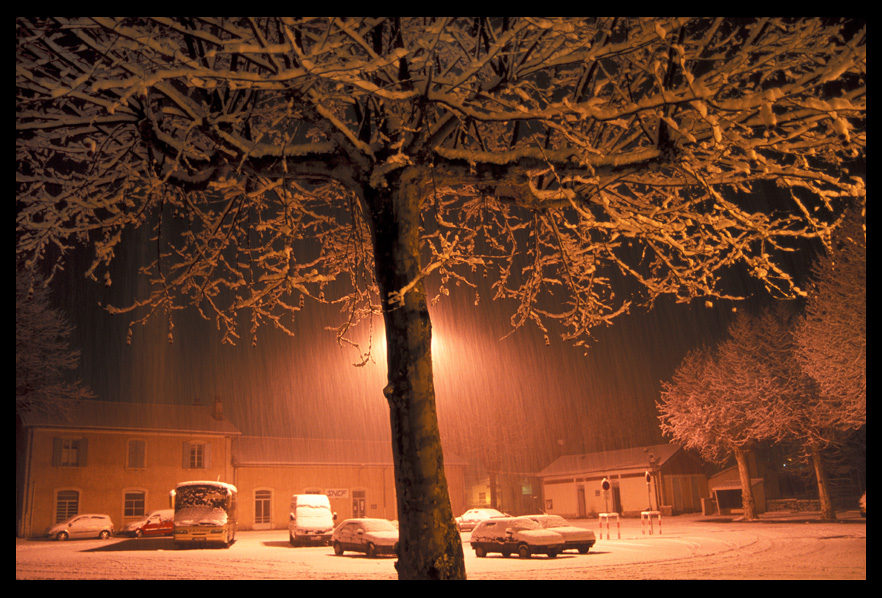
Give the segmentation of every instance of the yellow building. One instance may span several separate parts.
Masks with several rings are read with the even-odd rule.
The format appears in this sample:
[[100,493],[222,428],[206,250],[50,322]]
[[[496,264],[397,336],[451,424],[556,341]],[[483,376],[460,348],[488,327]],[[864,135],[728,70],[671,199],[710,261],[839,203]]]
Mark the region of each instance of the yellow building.
[[[187,406],[81,401],[67,414],[28,413],[16,423],[16,478],[17,536],[38,537],[48,526],[80,512],[110,514],[117,531],[153,510],[169,508],[169,493],[180,481],[205,480],[233,483],[238,489],[238,529],[287,529],[291,494],[326,493],[339,520],[357,516],[397,519],[391,443],[339,440],[243,437],[237,427],[223,416],[221,404]],[[459,514],[465,509],[464,463],[454,455],[445,456],[445,468],[454,514]]]
[[232,423],[224,418],[218,402],[211,406],[152,405],[81,400],[66,414],[26,413],[17,424],[17,460],[16,477],[17,535],[24,537],[40,536],[47,527],[72,515],[82,513],[102,513],[110,515],[117,531],[153,510],[169,508],[169,492],[180,482],[191,480],[231,481],[234,476],[231,461],[232,441],[241,433]]

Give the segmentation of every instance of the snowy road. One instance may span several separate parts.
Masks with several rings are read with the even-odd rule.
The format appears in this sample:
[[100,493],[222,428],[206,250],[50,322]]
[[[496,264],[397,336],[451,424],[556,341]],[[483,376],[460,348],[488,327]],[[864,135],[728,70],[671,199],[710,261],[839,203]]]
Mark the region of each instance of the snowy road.
[[[589,554],[565,553],[553,559],[538,555],[530,559],[504,558],[495,554],[479,560],[466,542],[464,548],[469,579],[866,579],[866,521],[852,518],[836,523],[767,522],[763,523],[711,522],[698,517],[665,518],[662,534],[643,534],[639,520],[623,520],[620,540],[613,526],[611,539],[601,538]],[[336,557],[329,547],[292,548],[287,542],[287,531],[240,532],[236,542],[229,550],[174,550],[170,539],[136,539],[88,540],[60,543],[41,540],[16,540],[16,579],[395,579],[394,557],[370,559],[353,552]]]

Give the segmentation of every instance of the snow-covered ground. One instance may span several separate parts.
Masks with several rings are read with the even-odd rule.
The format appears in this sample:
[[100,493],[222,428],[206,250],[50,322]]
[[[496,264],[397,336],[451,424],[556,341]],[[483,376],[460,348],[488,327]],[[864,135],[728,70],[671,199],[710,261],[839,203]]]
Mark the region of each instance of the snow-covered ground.
[[[470,579],[866,579],[866,522],[854,512],[840,513],[839,523],[817,523],[815,515],[765,517],[763,521],[749,523],[692,516],[664,517],[660,534],[657,526],[651,536],[643,531],[640,520],[622,519],[620,539],[613,523],[609,540],[605,531],[589,554],[565,553],[553,559],[541,555],[526,559],[493,555],[479,560],[467,543],[469,533],[463,533],[467,573]],[[169,538],[85,540],[60,543],[43,540],[16,540],[16,579],[396,579],[395,556],[370,559],[354,552],[335,557],[330,547],[291,547],[285,530],[240,532],[234,545],[229,549],[175,550]],[[595,520],[573,522],[598,532]]]

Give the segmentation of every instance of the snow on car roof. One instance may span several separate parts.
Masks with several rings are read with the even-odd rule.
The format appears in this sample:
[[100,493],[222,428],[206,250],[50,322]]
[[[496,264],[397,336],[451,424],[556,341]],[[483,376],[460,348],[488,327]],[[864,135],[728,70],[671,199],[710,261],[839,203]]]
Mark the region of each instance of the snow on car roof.
[[205,485],[214,486],[223,489],[225,489],[230,492],[237,493],[237,489],[234,485],[222,482],[216,481],[188,481],[176,484],[176,489],[186,486],[199,485]]

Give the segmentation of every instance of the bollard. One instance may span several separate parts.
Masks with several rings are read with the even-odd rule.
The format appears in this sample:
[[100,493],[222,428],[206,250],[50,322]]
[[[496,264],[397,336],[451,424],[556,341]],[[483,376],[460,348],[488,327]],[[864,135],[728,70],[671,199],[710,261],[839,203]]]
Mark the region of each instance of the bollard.
[[599,513],[599,521],[600,539],[602,539],[603,533],[603,524],[605,520],[607,528],[607,539],[610,539],[609,520],[611,518],[615,518],[617,526],[617,535],[618,539],[621,539],[620,523],[619,514],[617,513]]
[[649,527],[649,535],[653,535],[653,516],[657,517],[658,523],[659,534],[662,534],[661,527],[661,516],[660,511],[642,511],[641,514],[642,528],[642,532],[645,536],[646,532],[646,525],[648,521]]

